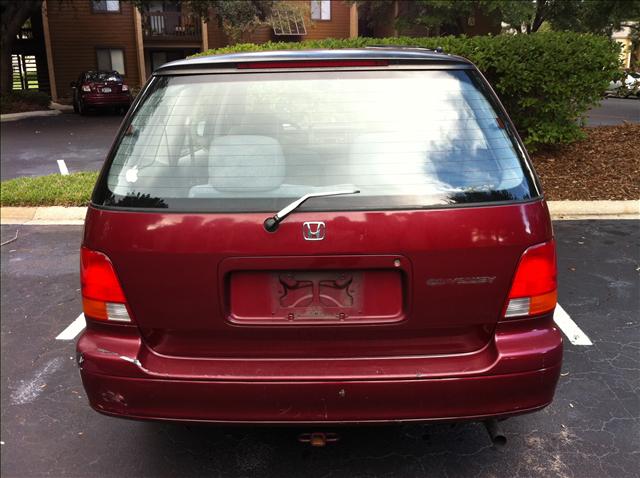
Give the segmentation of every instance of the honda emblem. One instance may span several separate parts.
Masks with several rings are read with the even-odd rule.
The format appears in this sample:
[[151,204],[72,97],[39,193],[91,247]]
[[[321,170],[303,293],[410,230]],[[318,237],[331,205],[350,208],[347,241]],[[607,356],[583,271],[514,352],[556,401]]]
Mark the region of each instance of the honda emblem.
[[310,241],[323,240],[325,236],[325,222],[303,222],[303,238]]

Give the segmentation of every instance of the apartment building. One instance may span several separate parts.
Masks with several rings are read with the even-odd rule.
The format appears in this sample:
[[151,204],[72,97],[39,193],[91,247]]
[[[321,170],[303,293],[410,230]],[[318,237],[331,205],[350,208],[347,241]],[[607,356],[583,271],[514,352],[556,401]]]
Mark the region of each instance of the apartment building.
[[[42,32],[46,53],[47,81],[53,101],[58,101],[71,96],[70,84],[83,71],[94,69],[118,70],[132,88],[140,87],[155,68],[166,62],[209,49],[227,45],[228,41],[214,17],[207,22],[189,12],[186,5],[177,0],[149,1],[142,12],[130,2],[115,0],[71,0],[63,2],[45,0],[42,12]],[[345,38],[358,36],[357,7],[340,0],[307,0],[309,4],[309,18],[289,19],[260,27],[246,37],[246,41],[261,43],[271,40],[300,41],[306,39]]]
[[637,23],[630,21],[627,25],[623,26],[620,30],[613,32],[612,37],[615,41],[621,45],[620,58],[622,67],[626,69],[630,69],[634,67],[637,69],[640,64],[640,46],[634,45],[633,41],[631,25],[637,25]]

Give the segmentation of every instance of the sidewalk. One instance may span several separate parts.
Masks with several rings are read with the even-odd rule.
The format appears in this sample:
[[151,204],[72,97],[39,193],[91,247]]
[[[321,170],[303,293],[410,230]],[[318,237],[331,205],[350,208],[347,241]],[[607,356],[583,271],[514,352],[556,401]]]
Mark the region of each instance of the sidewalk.
[[52,116],[58,115],[66,111],[73,111],[73,107],[71,106],[52,102],[48,110],[43,110],[33,111],[14,113],[4,114],[0,115],[0,122],[4,122],[15,121],[22,119],[31,117]]
[[[640,219],[640,200],[631,200],[627,201],[549,201],[548,203],[552,219],[557,220],[615,219],[627,219],[636,220]],[[65,207],[55,206],[53,207],[6,207],[0,208],[0,224],[5,225],[11,224],[30,225],[83,225],[86,212],[86,207]]]

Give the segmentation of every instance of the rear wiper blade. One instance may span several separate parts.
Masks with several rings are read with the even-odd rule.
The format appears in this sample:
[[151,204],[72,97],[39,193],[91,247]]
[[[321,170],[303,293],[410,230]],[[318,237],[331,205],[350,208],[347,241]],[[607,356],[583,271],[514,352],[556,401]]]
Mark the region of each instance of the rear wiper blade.
[[361,192],[356,189],[346,189],[343,190],[309,193],[292,202],[272,216],[268,217],[264,222],[264,228],[269,232],[274,232],[278,229],[279,223],[283,221],[286,217],[299,207],[310,198],[321,197],[336,196],[340,195],[357,194]]

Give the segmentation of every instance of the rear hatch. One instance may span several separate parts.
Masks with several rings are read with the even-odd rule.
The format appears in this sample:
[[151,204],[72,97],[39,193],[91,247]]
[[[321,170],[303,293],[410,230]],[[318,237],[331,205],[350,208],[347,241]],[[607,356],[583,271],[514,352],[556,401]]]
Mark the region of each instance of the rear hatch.
[[[425,66],[424,70],[365,68],[360,65],[329,70],[225,73],[155,77],[141,101],[123,128],[94,194],[85,232],[85,247],[105,253],[114,264],[132,316],[148,346],[162,355],[193,357],[282,358],[401,356],[468,353],[487,346],[503,309],[516,266],[525,248],[551,238],[547,209],[541,199],[511,125],[476,72],[464,65],[456,70]],[[275,232],[265,230],[264,221],[302,195],[335,190],[359,190],[356,194],[310,199],[283,220]]]
[[86,73],[85,81],[89,82],[90,87],[92,92],[103,95],[122,94],[123,79],[116,71],[94,71]]

